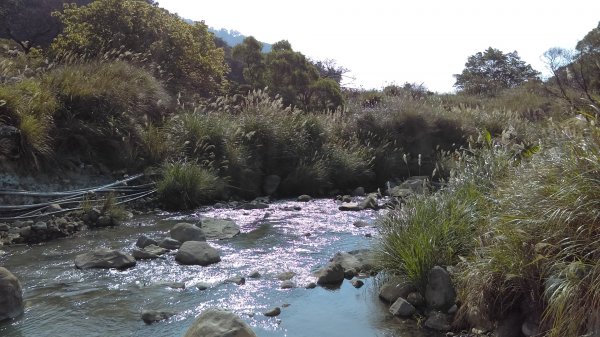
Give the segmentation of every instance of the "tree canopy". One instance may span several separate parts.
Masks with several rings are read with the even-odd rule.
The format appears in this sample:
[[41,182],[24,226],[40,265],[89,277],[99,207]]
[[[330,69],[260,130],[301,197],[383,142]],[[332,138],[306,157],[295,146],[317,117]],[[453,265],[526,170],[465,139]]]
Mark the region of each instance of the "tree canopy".
[[513,88],[527,81],[538,79],[539,73],[528,64],[521,60],[516,51],[506,54],[499,50],[490,47],[483,52],[479,52],[469,57],[461,74],[455,74],[456,81],[454,85],[460,91],[471,94],[484,95],[493,95],[504,89]]
[[141,54],[155,65],[160,78],[164,80],[172,91],[182,91],[206,97],[221,92],[226,83],[225,76],[227,70],[222,49],[216,47],[212,35],[204,23],[188,24],[175,15],[143,0],[97,0],[86,6],[80,7],[74,4],[67,5],[62,13],[56,14],[64,26],[63,31],[52,44],[52,51],[56,54],[74,54],[86,57],[99,57],[110,51],[118,50]]

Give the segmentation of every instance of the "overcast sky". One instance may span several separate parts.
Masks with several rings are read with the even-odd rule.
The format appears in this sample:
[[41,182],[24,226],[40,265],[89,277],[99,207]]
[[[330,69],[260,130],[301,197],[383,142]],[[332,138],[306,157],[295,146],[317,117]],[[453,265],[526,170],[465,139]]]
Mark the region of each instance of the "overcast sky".
[[431,91],[448,92],[453,90],[454,75],[461,72],[468,57],[491,46],[506,52],[517,51],[522,59],[541,72],[545,71],[541,57],[544,51],[552,47],[574,48],[576,43],[600,22],[600,0],[507,0],[497,1],[475,0],[418,0],[406,1],[362,0],[310,0],[298,1],[254,0],[218,0],[208,1],[186,0],[159,0],[160,6],[185,18],[204,22],[210,27],[236,30],[247,36],[252,35],[261,41],[273,43],[286,38],[294,48],[314,60],[333,59],[340,65],[350,69],[355,80],[347,86],[370,88],[381,88],[390,83],[401,84],[405,82],[424,83]]

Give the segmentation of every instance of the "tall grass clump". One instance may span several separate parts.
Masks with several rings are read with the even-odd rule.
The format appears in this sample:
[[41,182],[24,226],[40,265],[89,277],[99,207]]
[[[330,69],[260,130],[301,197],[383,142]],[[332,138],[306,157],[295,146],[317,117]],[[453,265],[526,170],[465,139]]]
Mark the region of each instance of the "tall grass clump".
[[157,185],[157,191],[159,199],[166,209],[173,210],[183,210],[192,209],[200,205],[217,199],[223,194],[224,188],[224,182],[213,172],[192,162],[176,162],[164,164],[162,178]]
[[569,127],[567,132],[556,131],[542,155],[537,156],[521,170],[515,170],[513,178],[504,182],[497,190],[494,197],[497,201],[497,207],[486,239],[481,241],[472,259],[468,260],[463,267],[462,280],[463,299],[465,304],[461,310],[465,317],[476,311],[491,321],[499,320],[510,312],[521,312],[524,317],[540,324],[540,331],[545,337],[577,336],[596,331],[600,328],[600,209],[600,133],[597,126],[579,123],[574,127]]

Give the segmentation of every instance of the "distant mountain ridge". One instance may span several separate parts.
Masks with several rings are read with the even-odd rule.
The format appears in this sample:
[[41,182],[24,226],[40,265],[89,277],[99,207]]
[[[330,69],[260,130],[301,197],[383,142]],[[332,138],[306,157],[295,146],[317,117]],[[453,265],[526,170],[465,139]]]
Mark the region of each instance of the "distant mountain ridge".
[[[242,43],[246,36],[235,30],[230,30],[223,28],[217,30],[217,29],[209,26],[209,31],[213,33],[217,37],[221,39],[227,43],[231,47],[235,46]],[[271,51],[272,45],[268,43],[260,41],[263,45],[262,52],[267,53]],[[188,19],[183,20],[193,25],[194,21],[189,19]]]

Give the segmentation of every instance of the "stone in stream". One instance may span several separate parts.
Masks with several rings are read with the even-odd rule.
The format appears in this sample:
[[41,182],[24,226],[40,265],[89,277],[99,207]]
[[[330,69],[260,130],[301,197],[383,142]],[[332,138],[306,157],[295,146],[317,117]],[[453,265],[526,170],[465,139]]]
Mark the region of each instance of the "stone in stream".
[[416,308],[410,303],[403,298],[398,298],[391,306],[388,311],[394,315],[394,316],[403,317],[410,317],[416,313]]
[[297,197],[297,201],[300,202],[308,202],[312,200],[312,197],[308,195],[304,194],[305,195],[301,195]]
[[179,249],[181,246],[181,242],[172,238],[164,238],[164,239],[160,241],[159,246],[160,247],[170,250],[172,250]]
[[256,271],[254,271],[247,277],[255,279],[262,277],[261,276],[260,272]]
[[232,238],[240,233],[240,227],[233,220],[227,219],[207,218],[203,218],[200,223],[196,225],[201,228],[205,235],[207,239],[212,240],[219,240]]
[[188,223],[177,223],[170,231],[170,237],[182,243],[189,241],[206,241],[206,237],[202,229],[192,224]]
[[317,287],[317,284],[313,282],[311,282],[304,287],[307,289],[313,289]]
[[186,265],[198,265],[205,266],[216,263],[221,261],[218,251],[207,243],[202,241],[187,241],[182,244],[178,251],[176,255],[175,260],[181,264]]
[[144,248],[152,244],[157,245],[158,247],[158,242],[152,239],[145,235],[141,235],[137,240],[136,242],[136,246],[140,248]]
[[6,320],[16,318],[22,315],[24,311],[24,306],[21,286],[19,280],[8,270],[0,266],[0,322]]
[[365,283],[361,280],[354,280],[353,282],[352,280],[352,285],[356,288],[361,288],[364,284]]
[[209,284],[205,282],[198,282],[200,283],[196,284],[196,288],[201,291],[206,290],[210,288],[210,284]]
[[269,317],[273,317],[277,316],[281,314],[281,309],[278,307],[276,307],[268,311],[263,313],[265,316]]
[[176,314],[175,312],[167,311],[147,310],[143,310],[141,316],[142,320],[147,324],[151,324],[155,322],[157,322],[168,319]]
[[207,309],[199,316],[196,319],[188,329],[184,337],[256,337],[256,335],[246,323],[234,314],[228,311],[220,309]]
[[344,270],[341,265],[334,263],[330,263],[314,273],[317,278],[317,284],[322,285],[326,285],[339,284],[343,282],[344,278]]
[[286,280],[282,282],[280,286],[281,289],[291,289],[296,287],[296,285],[293,281],[289,280]]
[[353,226],[359,228],[363,227],[367,227],[371,225],[366,221],[362,220],[358,220],[353,223]]
[[395,302],[399,297],[406,298],[412,291],[413,293],[416,289],[411,283],[401,278],[393,278],[387,282],[380,288],[379,295],[380,299],[391,304]]
[[373,193],[368,195],[368,196],[364,198],[359,206],[360,209],[372,209],[377,210],[379,207],[376,194]]
[[330,262],[341,265],[345,272],[346,276],[353,276],[357,274],[362,272],[367,273],[373,270],[375,264],[374,257],[372,251],[365,249],[361,249],[348,252],[337,252],[330,261]]
[[149,259],[164,258],[159,255],[162,255],[166,253],[167,249],[159,247],[153,244],[147,246],[143,249],[134,249],[132,252],[133,257],[137,259],[137,260],[144,259]]
[[112,268],[123,269],[135,266],[136,264],[134,257],[118,250],[113,250],[105,248],[100,248],[90,252],[78,255],[75,257],[75,266],[80,269],[97,268]]
[[244,285],[246,281],[244,277],[240,276],[237,276],[230,278],[224,281],[224,283],[232,283],[238,285]]
[[288,271],[287,272],[283,272],[277,275],[277,279],[281,281],[285,281],[290,280],[296,275],[294,272]]

